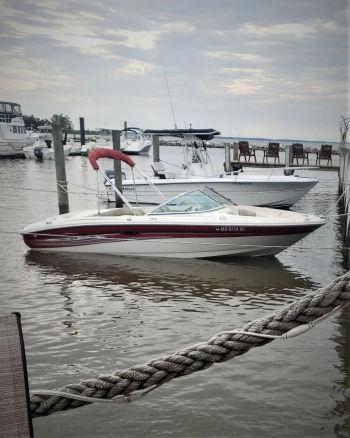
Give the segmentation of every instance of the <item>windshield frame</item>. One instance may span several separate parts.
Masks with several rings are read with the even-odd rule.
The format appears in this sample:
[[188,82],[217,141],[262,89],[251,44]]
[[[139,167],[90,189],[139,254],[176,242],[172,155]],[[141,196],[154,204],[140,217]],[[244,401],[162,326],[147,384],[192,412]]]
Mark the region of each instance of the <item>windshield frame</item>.
[[[148,213],[150,215],[171,215],[175,214],[179,215],[209,212],[220,210],[230,205],[235,205],[230,199],[223,196],[210,187],[205,186],[200,189],[196,189],[188,192],[182,193],[171,199],[159,205]],[[216,207],[201,210],[177,211],[156,211],[161,209],[167,205],[178,199],[195,192],[199,192],[211,199],[219,205]]]

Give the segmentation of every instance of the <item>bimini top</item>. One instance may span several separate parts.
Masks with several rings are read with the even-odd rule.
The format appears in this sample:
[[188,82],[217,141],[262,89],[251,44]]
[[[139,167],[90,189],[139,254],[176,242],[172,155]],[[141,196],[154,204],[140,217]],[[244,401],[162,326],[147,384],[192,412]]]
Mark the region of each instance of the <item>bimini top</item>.
[[91,164],[94,170],[98,170],[99,168],[97,161],[100,158],[109,158],[122,161],[129,165],[130,167],[134,167],[135,165],[134,161],[126,155],[120,151],[112,149],[104,148],[96,148],[90,152],[88,157]]
[[184,129],[162,130],[158,130],[148,129],[144,131],[144,134],[163,136],[185,137],[188,136],[195,136],[202,140],[209,140],[213,139],[215,135],[220,135],[221,133],[214,129],[211,128],[207,129]]

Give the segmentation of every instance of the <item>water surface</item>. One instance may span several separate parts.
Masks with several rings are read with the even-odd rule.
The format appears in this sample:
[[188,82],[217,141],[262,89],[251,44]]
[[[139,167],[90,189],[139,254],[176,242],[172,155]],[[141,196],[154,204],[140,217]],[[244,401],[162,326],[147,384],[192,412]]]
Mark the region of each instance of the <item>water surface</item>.
[[[247,322],[270,313],[328,282],[344,272],[340,220],[337,209],[331,211],[326,225],[276,257],[267,259],[185,260],[163,260],[119,257],[51,255],[29,252],[17,233],[23,225],[57,213],[54,163],[19,160],[1,160],[0,165],[1,244],[0,275],[0,303],[2,315],[15,310],[21,312],[31,388],[52,389],[145,361],[210,338],[219,331],[240,327]],[[163,437],[344,437],[349,435],[348,377],[345,370],[347,361],[346,334],[350,332],[345,315],[333,317],[305,335],[289,341],[277,341],[225,363],[166,384],[140,401],[124,405],[93,405],[33,420],[36,437]],[[77,193],[70,196],[71,210],[96,206],[96,196],[87,189],[95,187],[95,176],[84,157],[72,157],[66,160],[67,176],[71,190]],[[320,183],[292,209],[298,211],[322,214],[337,200],[337,173],[314,170],[307,173],[319,177]],[[161,156],[177,166],[182,154],[175,148],[161,148]],[[224,156],[223,151],[210,150],[216,170],[220,173]],[[135,161],[149,173],[149,158],[139,157]]]

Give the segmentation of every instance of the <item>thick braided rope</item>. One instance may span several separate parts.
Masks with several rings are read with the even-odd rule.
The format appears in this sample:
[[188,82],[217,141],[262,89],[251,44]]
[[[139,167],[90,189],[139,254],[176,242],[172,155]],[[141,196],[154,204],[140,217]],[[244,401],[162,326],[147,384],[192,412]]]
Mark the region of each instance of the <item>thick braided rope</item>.
[[[110,399],[118,395],[128,395],[136,391],[163,384],[175,378],[187,375],[208,368],[218,362],[223,362],[245,353],[251,348],[261,346],[272,341],[271,340],[250,335],[225,333],[216,335],[208,341],[191,346],[171,354],[153,359],[142,365],[136,365],[127,369],[119,370],[109,375],[104,375],[74,384],[70,384],[58,390],[87,397]],[[338,306],[350,303],[350,271],[344,275],[332,281],[329,285],[307,295],[301,299],[288,305],[268,316],[256,320],[245,325],[241,330],[257,333],[277,335],[281,335],[298,326],[311,322],[328,313]],[[82,406],[89,403],[78,400],[74,400],[60,396],[40,395],[32,395],[31,400],[31,413],[33,417],[47,415],[56,412]]]

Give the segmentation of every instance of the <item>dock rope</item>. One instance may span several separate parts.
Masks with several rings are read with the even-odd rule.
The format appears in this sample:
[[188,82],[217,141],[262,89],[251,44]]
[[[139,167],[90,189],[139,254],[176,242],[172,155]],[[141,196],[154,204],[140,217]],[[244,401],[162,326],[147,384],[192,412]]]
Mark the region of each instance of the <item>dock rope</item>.
[[48,415],[56,412],[79,407],[93,402],[100,399],[111,399],[116,402],[129,402],[142,397],[152,390],[175,378],[185,376],[210,367],[215,363],[221,363],[243,354],[255,347],[262,346],[276,339],[284,339],[296,336],[305,332],[350,303],[350,271],[337,278],[325,287],[319,289],[269,315],[246,324],[239,330],[225,331],[217,334],[206,342],[199,343],[180,350],[172,354],[159,357],[149,361],[142,365],[136,365],[127,369],[117,370],[113,374],[105,375],[83,381],[77,384],[69,384],[56,391],[32,391],[30,402],[31,406],[31,415],[35,417]]

